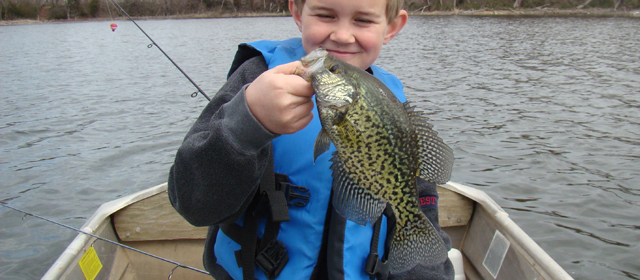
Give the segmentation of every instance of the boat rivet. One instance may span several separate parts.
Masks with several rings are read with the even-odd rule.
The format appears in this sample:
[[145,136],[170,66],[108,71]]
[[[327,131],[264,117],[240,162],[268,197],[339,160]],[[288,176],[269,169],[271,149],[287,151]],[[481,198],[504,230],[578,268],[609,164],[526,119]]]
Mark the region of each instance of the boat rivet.
[[125,236],[128,237],[130,236],[130,232],[126,231],[128,232],[125,232]]
[[136,233],[140,233],[141,229],[140,227],[136,227],[135,230]]

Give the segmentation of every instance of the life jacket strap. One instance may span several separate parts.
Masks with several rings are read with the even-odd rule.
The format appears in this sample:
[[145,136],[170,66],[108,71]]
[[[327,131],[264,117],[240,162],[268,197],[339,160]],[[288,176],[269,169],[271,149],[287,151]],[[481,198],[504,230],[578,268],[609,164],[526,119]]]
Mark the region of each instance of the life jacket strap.
[[[290,258],[287,256],[286,246],[278,240],[263,236],[263,238],[259,238],[255,237],[255,245],[260,244],[260,246],[256,247],[255,258],[255,262],[248,262],[248,261],[243,259],[243,248],[235,252],[236,261],[239,267],[244,268],[247,261],[251,268],[254,263],[264,271],[268,279],[275,279],[280,273]],[[237,224],[233,223],[231,224],[224,224],[220,225],[220,229],[235,242],[242,245],[245,229]],[[265,235],[267,235],[267,229],[265,229]]]
[[[391,238],[395,225],[395,217],[391,208],[388,204],[383,213],[375,223],[370,248],[370,252],[367,258],[365,266],[365,273],[369,275],[370,279],[387,280],[390,274],[390,266],[388,262],[388,257],[390,246]],[[387,233],[385,243],[385,251],[381,260],[378,250],[378,244],[379,242],[383,216],[387,216]]]
[[[240,254],[241,252],[241,262],[238,263],[239,267],[242,266],[243,276],[243,280],[254,280],[255,268],[254,264],[255,260],[257,242],[256,242],[258,227],[258,218],[252,214],[251,214],[253,211],[245,213],[241,237],[240,243],[241,247]],[[249,207],[250,210],[254,208],[256,204],[254,200]],[[238,256],[238,252],[236,252],[236,256]]]
[[389,265],[387,260],[382,261],[377,253],[370,253],[367,258],[365,268],[365,272],[369,275],[370,279],[386,280],[390,274],[390,270]]
[[[267,278],[271,280],[276,278],[282,271],[289,259],[285,245],[277,239],[280,228],[280,223],[289,221],[288,205],[303,207],[309,202],[310,195],[307,187],[293,185],[288,182],[288,175],[274,173],[273,152],[271,147],[269,162],[261,179],[259,190],[246,210],[242,227],[235,223],[221,224],[220,228],[224,234],[240,245],[241,249],[235,252],[238,267],[242,267],[244,280],[253,280],[256,266],[263,270]],[[258,238],[258,219],[267,218],[262,238]]]

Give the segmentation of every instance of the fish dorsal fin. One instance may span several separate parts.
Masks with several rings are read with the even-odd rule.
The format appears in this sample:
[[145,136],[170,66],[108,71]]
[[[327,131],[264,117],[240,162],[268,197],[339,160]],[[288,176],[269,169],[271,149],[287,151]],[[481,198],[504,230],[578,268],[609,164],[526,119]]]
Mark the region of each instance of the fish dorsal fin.
[[416,110],[416,106],[411,106],[409,102],[405,102],[404,106],[410,121],[414,127],[418,138],[420,161],[420,170],[419,177],[431,182],[438,184],[443,184],[449,181],[451,175],[454,159],[452,150],[441,138],[437,136],[437,132],[433,129],[433,125],[428,122],[428,118],[424,116],[422,111]]
[[332,199],[334,207],[338,213],[347,219],[361,225],[366,225],[367,221],[373,225],[380,216],[386,207],[386,203],[382,198],[378,197],[369,190],[358,185],[348,173],[345,169],[343,163],[335,153],[331,160],[333,162],[331,166],[333,181],[333,195]]

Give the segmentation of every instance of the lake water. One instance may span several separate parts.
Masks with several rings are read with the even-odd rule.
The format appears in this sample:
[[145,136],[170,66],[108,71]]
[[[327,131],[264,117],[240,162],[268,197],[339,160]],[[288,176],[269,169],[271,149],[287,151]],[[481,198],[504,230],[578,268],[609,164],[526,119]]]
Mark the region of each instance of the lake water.
[[[511,218],[576,279],[640,279],[640,80],[640,18],[506,18],[454,17],[412,17],[400,35],[385,47],[377,64],[397,75],[404,82],[407,96],[428,113],[440,135],[453,149],[456,157],[452,180],[484,190],[510,214]],[[0,202],[79,228],[100,204],[165,182],[178,145],[207,102],[202,96],[189,97],[195,89],[166,59],[130,21],[115,21],[119,27],[112,33],[107,22],[59,23],[0,27]],[[291,18],[240,18],[236,19],[146,20],[138,23],[210,96],[214,94],[224,81],[238,43],[262,39],[284,39],[300,35]],[[0,207],[0,279],[39,279],[76,235],[73,231]]]

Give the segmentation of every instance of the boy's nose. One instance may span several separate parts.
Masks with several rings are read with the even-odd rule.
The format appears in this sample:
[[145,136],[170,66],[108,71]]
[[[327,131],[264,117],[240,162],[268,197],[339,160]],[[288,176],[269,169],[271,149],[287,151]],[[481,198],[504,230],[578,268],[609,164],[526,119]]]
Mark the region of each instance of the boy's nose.
[[344,24],[341,24],[331,33],[330,38],[332,40],[339,43],[344,44],[354,43],[355,42],[355,38],[350,28]]

